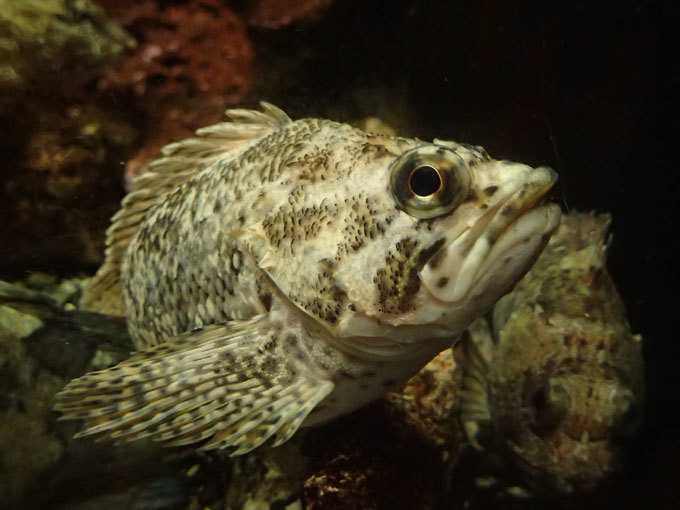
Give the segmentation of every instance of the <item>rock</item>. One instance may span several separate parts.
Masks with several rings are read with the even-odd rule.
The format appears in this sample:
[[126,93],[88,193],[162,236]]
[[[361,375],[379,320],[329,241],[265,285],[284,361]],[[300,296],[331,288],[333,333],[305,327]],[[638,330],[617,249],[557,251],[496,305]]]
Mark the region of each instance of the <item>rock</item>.
[[135,36],[138,42],[137,49],[122,61],[119,66],[108,71],[99,82],[99,89],[107,93],[132,96],[141,107],[153,129],[144,145],[126,165],[126,177],[129,181],[133,176],[143,172],[150,161],[166,143],[192,135],[196,129],[219,121],[226,106],[239,103],[250,87],[253,73],[254,55],[244,21],[220,0],[191,0],[166,4],[152,0],[131,3],[105,2],[127,30]]
[[20,339],[28,336],[43,326],[42,321],[38,318],[28,314],[24,314],[6,306],[0,306],[0,334],[2,334]]
[[52,420],[48,418],[51,408],[53,395],[66,383],[64,379],[40,369],[39,364],[28,355],[22,339],[40,327],[40,320],[0,305],[0,474],[0,492],[3,496],[1,504],[12,507],[28,486],[35,481],[40,471],[57,462],[63,451],[63,445],[52,428]]
[[248,3],[244,14],[248,25],[263,28],[274,29],[282,27],[295,22],[312,22],[324,14],[332,4],[334,0],[255,0]]
[[2,180],[0,214],[3,218],[3,242],[0,246],[0,275],[15,275],[27,270],[54,270],[55,266],[65,273],[86,270],[93,271],[103,258],[104,232],[124,193],[121,159],[137,136],[136,130],[115,111],[92,104],[75,104],[65,99],[65,104],[48,103],[35,105],[1,119],[3,126],[15,126],[9,134],[5,128],[0,128],[0,150],[12,154],[5,161]]
[[17,99],[10,91],[19,92],[37,87],[50,89],[56,81],[66,80],[73,84],[74,73],[82,73],[109,61],[125,50],[134,46],[134,40],[117,24],[106,17],[103,10],[95,3],[89,0],[72,1],[68,0],[0,0],[0,114],[3,110],[3,101]]
[[123,193],[121,160],[126,156],[125,147],[135,141],[136,131],[119,113],[120,103],[111,108],[90,92],[92,77],[121,54],[135,45],[134,40],[92,0],[0,0],[0,153],[4,162],[0,187],[0,215],[3,219],[3,242],[0,246],[0,273],[5,277],[27,270],[61,267],[63,272],[94,269],[100,262],[103,245],[103,232]]

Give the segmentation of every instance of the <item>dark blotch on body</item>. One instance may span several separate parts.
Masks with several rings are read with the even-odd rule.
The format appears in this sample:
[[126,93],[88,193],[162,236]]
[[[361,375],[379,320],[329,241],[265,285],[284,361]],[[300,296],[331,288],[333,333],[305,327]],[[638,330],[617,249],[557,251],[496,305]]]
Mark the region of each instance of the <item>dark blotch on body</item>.
[[272,297],[271,293],[266,293],[262,295],[261,294],[260,299],[267,312],[269,312],[271,308],[272,302]]
[[497,185],[491,185],[493,186],[489,186],[483,190],[485,194],[489,197],[493,196],[499,188]]

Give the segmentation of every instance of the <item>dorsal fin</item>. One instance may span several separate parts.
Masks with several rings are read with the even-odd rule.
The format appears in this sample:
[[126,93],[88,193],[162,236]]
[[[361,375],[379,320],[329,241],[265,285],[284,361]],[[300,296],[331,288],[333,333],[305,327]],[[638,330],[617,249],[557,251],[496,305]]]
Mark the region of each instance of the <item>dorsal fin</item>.
[[121,209],[113,216],[111,224],[107,231],[105,261],[85,290],[81,303],[82,308],[103,313],[122,316],[124,312],[120,282],[120,267],[125,252],[139,225],[151,207],[158,202],[169,192],[208,166],[218,158],[224,158],[226,154],[239,152],[291,121],[290,117],[280,109],[266,102],[261,102],[262,112],[248,109],[230,109],[225,112],[231,120],[196,130],[196,137],[172,143],[161,149],[161,157],[150,164],[148,171],[133,180],[133,191],[123,199]]

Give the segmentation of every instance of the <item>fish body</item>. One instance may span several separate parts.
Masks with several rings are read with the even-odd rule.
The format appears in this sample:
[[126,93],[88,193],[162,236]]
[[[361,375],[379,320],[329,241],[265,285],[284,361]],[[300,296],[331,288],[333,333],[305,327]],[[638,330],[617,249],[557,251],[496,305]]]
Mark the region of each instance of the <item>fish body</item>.
[[326,421],[363,405],[408,378],[445,347],[524,274],[560,221],[559,207],[538,204],[557,178],[553,170],[491,159],[483,149],[446,141],[424,141],[368,133],[345,124],[319,119],[292,120],[278,108],[262,102],[263,111],[229,110],[230,121],[198,130],[197,137],[169,145],[147,173],[139,177],[108,231],[107,258],[83,300],[86,308],[126,316],[137,353],[115,367],[74,380],[58,395],[56,407],[68,418],[84,419],[83,433],[128,439],[148,436],[174,445],[201,442],[202,448],[228,448],[233,455],[247,452],[274,436],[276,445],[288,439],[298,427]]
[[641,421],[644,392],[643,363],[640,337],[631,333],[622,302],[605,267],[609,239],[607,232],[611,219],[609,215],[573,213],[563,217],[562,223],[533,267],[514,289],[495,305],[490,320],[480,319],[471,326],[471,336],[461,346],[465,356],[462,411],[463,425],[473,443],[499,453],[521,474],[530,489],[549,495],[586,495],[602,487],[621,466],[624,445]]

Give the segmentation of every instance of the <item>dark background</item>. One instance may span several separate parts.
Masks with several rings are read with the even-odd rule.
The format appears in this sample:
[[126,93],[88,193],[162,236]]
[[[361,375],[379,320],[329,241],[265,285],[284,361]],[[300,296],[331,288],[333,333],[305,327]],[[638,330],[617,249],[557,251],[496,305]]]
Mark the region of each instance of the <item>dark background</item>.
[[[677,252],[678,186],[677,96],[680,82],[676,33],[680,30],[679,1],[542,2],[536,1],[337,0],[319,17],[275,30],[248,28],[256,58],[256,75],[245,103],[253,105],[263,98],[282,107],[294,118],[316,116],[351,122],[375,114],[403,134],[424,139],[439,138],[481,145],[494,157],[553,167],[561,177],[552,197],[567,210],[610,212],[613,218],[609,268],[625,301],[633,331],[643,335],[648,385],[646,421],[631,451],[627,470],[605,508],[680,508],[680,422],[678,418],[680,345],[676,338],[680,284]],[[0,268],[10,267],[6,274],[20,278],[25,270],[47,269],[4,246]],[[4,139],[0,153],[5,163],[16,157],[16,150]],[[70,244],[71,240],[40,237],[40,243]],[[52,269],[63,274],[78,271],[61,263]],[[120,173],[107,177],[116,181],[116,194],[123,192]],[[249,2],[241,0],[225,3],[241,10]],[[98,218],[103,228],[111,211],[105,210]],[[127,157],[112,150],[116,162]]]
[[483,145],[492,156],[554,167],[561,179],[553,197],[567,210],[611,212],[614,238],[608,265],[626,304],[633,330],[643,335],[648,381],[647,418],[637,443],[631,450],[628,470],[610,503],[611,508],[680,508],[680,430],[678,417],[680,348],[676,332],[679,288],[677,246],[678,194],[677,119],[676,99],[680,85],[675,33],[679,30],[678,2],[615,1],[611,2],[450,2],[405,0],[391,2],[337,1],[323,21],[311,27],[257,33],[254,40],[261,59],[255,95],[285,106],[293,116],[320,116],[348,121],[375,114],[405,133],[425,139],[436,137]]

